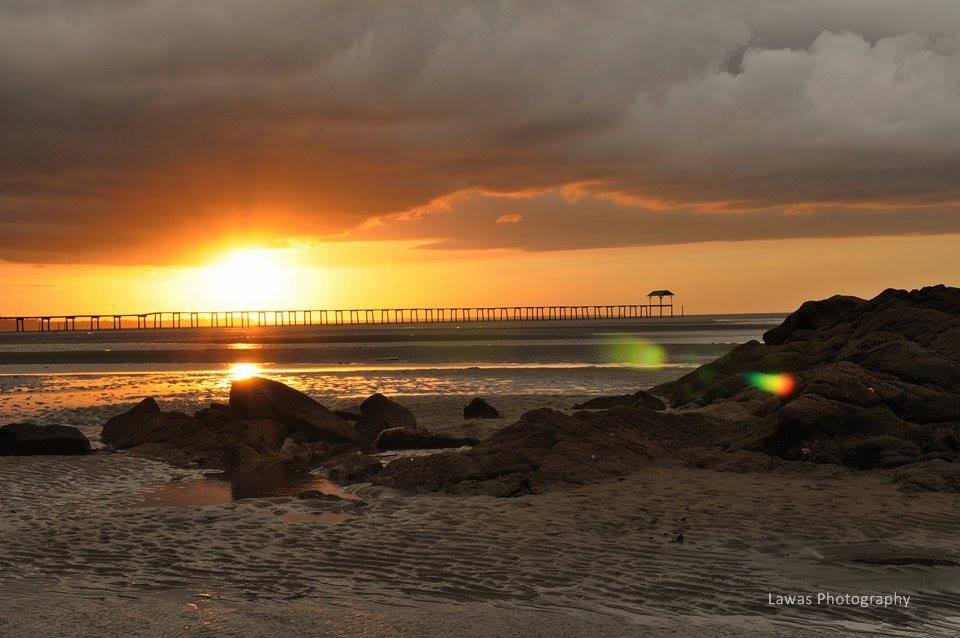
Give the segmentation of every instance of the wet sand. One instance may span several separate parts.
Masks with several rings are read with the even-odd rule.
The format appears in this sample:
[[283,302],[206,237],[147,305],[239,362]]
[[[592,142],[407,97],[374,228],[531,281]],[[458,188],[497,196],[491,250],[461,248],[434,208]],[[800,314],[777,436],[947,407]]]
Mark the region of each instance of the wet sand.
[[[184,634],[189,635],[569,635],[849,635],[955,635],[960,629],[960,553],[960,494],[904,493],[882,476],[830,467],[796,467],[771,473],[741,474],[673,466],[647,467],[626,479],[547,494],[510,499],[401,494],[364,484],[344,489],[352,501],[295,498],[292,493],[320,477],[273,487],[274,497],[233,491],[222,476],[175,468],[126,453],[100,453],[86,458],[0,458],[0,601],[0,635]],[[906,593],[913,597],[908,608],[779,607],[768,604],[768,595],[820,591],[865,594]],[[411,405],[425,423],[445,418],[459,401],[436,398]],[[470,425],[482,433],[512,421],[506,419]],[[512,402],[499,398],[507,413],[522,409],[529,398]],[[449,421],[448,430],[461,433],[462,426]]]

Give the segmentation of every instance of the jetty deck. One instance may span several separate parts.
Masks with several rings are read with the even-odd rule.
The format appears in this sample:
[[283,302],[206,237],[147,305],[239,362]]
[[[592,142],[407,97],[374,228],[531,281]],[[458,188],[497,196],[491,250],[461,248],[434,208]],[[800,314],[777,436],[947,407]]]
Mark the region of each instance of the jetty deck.
[[60,315],[0,316],[0,330],[22,332],[131,330],[196,328],[244,328],[275,326],[303,326],[442,323],[519,321],[564,321],[614,319],[633,319],[674,316],[672,301],[648,299],[647,303],[621,304],[525,306],[369,308],[212,311],[158,311],[142,313],[96,313]]

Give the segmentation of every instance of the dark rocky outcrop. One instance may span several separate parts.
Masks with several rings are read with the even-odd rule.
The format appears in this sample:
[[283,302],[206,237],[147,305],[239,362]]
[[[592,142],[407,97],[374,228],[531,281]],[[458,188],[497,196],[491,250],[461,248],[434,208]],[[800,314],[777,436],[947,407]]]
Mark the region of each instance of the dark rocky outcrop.
[[472,438],[463,438],[432,434],[422,431],[415,431],[402,428],[390,428],[380,432],[374,442],[373,447],[379,451],[454,448],[477,445],[479,440]]
[[398,428],[402,428],[408,431],[426,433],[424,429],[419,426],[413,413],[405,407],[381,394],[377,393],[364,400],[360,407],[360,419],[357,425],[364,440],[371,442],[384,430]]
[[287,431],[287,425],[264,419],[227,420],[228,411],[215,407],[205,409],[192,416],[177,412],[163,412],[153,398],[147,398],[129,411],[109,419],[102,430],[101,439],[104,443],[118,449],[136,449],[143,454],[163,459],[178,465],[197,465],[224,469],[261,464],[278,460]]
[[231,386],[229,407],[245,419],[267,419],[287,425],[287,434],[302,433],[308,441],[326,441],[336,443],[351,443],[360,440],[360,434],[354,425],[337,416],[318,402],[301,392],[282,383],[260,377],[253,377],[246,379],[234,381]]
[[[934,460],[960,462],[960,289],[936,286],[913,291],[888,290],[869,301],[845,296],[805,303],[779,326],[764,334],[764,343],[752,342],[739,346],[724,357],[654,391],[668,398],[674,408],[701,407],[744,414],[739,426],[753,432],[757,438],[741,442],[742,448],[768,453],[787,459],[840,464],[861,469],[894,467]],[[750,372],[789,373],[796,382],[792,392],[780,398],[749,386],[748,378]]]
[[88,454],[91,450],[90,442],[77,428],[63,425],[39,425],[31,423],[16,423],[0,427],[0,456],[49,455],[79,455]]
[[332,413],[346,421],[352,422],[356,422],[360,421],[361,417],[359,413],[359,407],[355,410],[350,410],[336,409],[332,410]]
[[463,414],[465,419],[498,419],[502,417],[494,406],[481,397],[476,397],[464,408]]
[[634,407],[641,407],[656,410],[662,410],[666,409],[665,403],[660,399],[645,391],[641,390],[633,394],[597,397],[572,407],[576,410],[610,409],[617,406]]
[[165,443],[183,438],[203,427],[203,422],[196,418],[179,412],[162,412],[155,398],[149,397],[144,399],[132,409],[109,419],[104,425],[100,438],[106,444],[118,449],[127,449],[149,443]]
[[[868,301],[842,296],[805,304],[764,336],[764,343],[750,341],[680,379],[654,388],[651,394],[666,398],[673,409],[665,411],[646,394],[602,398],[578,406],[601,410],[568,415],[550,410],[534,410],[469,451],[395,460],[375,480],[398,489],[506,496],[537,492],[623,475],[655,459],[737,471],[767,471],[784,462],[830,463],[857,469],[893,468],[895,480],[917,489],[960,490],[960,289],[936,286],[913,291],[889,290]],[[753,386],[754,373],[788,374],[780,396]]]
[[581,412],[571,415],[545,408],[527,412],[517,422],[499,431],[470,451],[440,453],[424,457],[403,458],[391,462],[375,481],[399,489],[415,491],[441,491],[459,494],[483,494],[506,496],[545,492],[553,489],[624,476],[655,459],[661,460],[671,457],[670,450],[680,445],[719,438],[717,423],[704,415],[679,415],[638,408],[618,408],[603,412]]

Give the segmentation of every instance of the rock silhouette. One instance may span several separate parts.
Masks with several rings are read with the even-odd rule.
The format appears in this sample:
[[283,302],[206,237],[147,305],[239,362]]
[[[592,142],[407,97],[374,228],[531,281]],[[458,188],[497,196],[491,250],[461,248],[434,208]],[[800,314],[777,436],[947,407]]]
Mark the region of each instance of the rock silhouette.
[[[743,428],[753,430],[754,440],[742,441],[740,447],[772,454],[787,459],[840,464],[863,469],[887,468],[936,459],[952,462],[960,461],[960,290],[940,285],[912,291],[888,290],[869,301],[846,296],[805,303],[779,326],[764,334],[764,343],[750,342],[676,381],[659,386],[653,391],[668,398],[674,408],[709,407],[713,412],[746,413],[739,420]],[[750,387],[746,379],[750,371],[789,373],[795,378],[795,390],[788,396],[780,398]]]
[[381,394],[377,393],[369,397],[361,403],[358,427],[363,438],[368,441],[373,442],[383,430],[399,428],[412,432],[427,433],[425,429],[421,428],[417,423],[416,418],[410,410]]
[[31,423],[15,423],[0,427],[0,456],[49,455],[81,455],[89,453],[91,449],[90,442],[77,428],[63,425],[38,425]]
[[616,406],[637,407],[642,407],[655,410],[662,410],[666,409],[665,403],[659,398],[645,391],[641,390],[635,393],[626,395],[607,396],[597,397],[573,406],[574,410],[593,409],[609,409]]
[[495,419],[502,418],[498,411],[489,403],[481,397],[476,397],[464,409],[463,414],[465,419]]
[[287,434],[302,433],[308,441],[326,441],[336,443],[346,443],[355,442],[360,439],[360,434],[354,425],[337,416],[315,400],[303,393],[282,383],[260,377],[252,377],[247,379],[234,381],[231,386],[229,407],[245,419],[266,419],[282,423],[287,426]]

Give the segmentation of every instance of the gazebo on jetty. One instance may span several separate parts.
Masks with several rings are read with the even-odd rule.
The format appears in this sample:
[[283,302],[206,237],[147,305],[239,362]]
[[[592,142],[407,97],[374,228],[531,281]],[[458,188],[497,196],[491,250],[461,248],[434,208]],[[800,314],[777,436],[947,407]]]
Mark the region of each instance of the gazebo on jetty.
[[[654,290],[647,294],[648,300],[648,316],[652,316],[652,312],[653,308],[659,308],[659,316],[664,316],[664,307],[669,308],[669,316],[674,316],[674,306],[673,301],[674,293],[669,290]],[[652,301],[655,296],[659,300],[656,302]],[[665,297],[667,301],[664,301]]]

